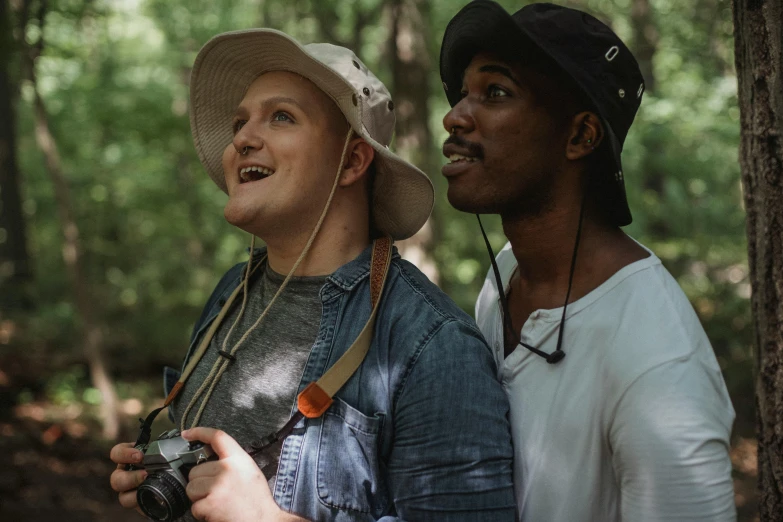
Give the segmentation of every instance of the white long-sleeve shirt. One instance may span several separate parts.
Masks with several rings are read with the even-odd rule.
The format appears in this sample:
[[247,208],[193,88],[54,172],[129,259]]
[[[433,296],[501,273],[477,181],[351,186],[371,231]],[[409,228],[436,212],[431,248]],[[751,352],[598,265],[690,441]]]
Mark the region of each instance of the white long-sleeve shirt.
[[[732,521],[736,519],[729,453],[729,440],[734,411],[713,350],[687,298],[657,257],[651,256],[624,267],[596,289],[568,306],[563,343],[566,358],[553,366],[520,345],[505,360],[501,311],[495,278],[490,270],[476,306],[477,323],[496,354],[500,377],[508,395],[514,445],[514,478],[519,517],[524,522],[626,521]],[[555,350],[562,309],[534,311],[522,327],[521,340],[548,353]],[[517,265],[509,244],[496,257],[505,289]]]

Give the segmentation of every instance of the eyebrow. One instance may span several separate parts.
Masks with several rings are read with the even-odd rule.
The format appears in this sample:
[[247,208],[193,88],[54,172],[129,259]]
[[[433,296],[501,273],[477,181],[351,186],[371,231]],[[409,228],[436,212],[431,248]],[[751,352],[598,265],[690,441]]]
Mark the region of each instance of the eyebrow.
[[514,76],[509,68],[499,65],[493,64],[489,64],[483,66],[479,68],[479,72],[497,73],[507,77],[518,86],[521,87],[520,83]]
[[[261,102],[261,109],[267,109],[272,106],[282,103],[286,103],[291,104],[295,106],[300,110],[305,113],[307,113],[302,105],[295,99],[290,97],[280,96],[277,96],[266,99]],[[238,114],[243,111],[247,111],[246,107],[240,105],[237,109],[236,113]]]

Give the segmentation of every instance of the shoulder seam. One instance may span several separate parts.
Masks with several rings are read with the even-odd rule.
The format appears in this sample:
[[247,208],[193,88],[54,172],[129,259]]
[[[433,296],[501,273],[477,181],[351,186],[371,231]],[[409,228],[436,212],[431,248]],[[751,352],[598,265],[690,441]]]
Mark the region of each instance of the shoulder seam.
[[[399,271],[400,275],[417,294],[422,297],[429,306],[434,311],[444,319],[457,322],[466,326],[472,330],[480,334],[480,331],[476,325],[466,321],[454,315],[447,312],[438,306],[421,287],[410,275],[405,269],[402,262],[397,262],[393,264]],[[398,261],[405,261],[401,259]]]
[[[689,351],[683,355],[673,356],[657,363],[647,368],[632,379],[620,393],[617,400],[612,409],[610,416],[611,421],[609,428],[611,432],[611,424],[613,423],[618,407],[631,387],[640,379],[648,373],[658,368],[663,365],[678,361],[684,361],[690,359],[695,354],[692,345]],[[687,338],[687,333],[680,314],[673,314],[677,316],[675,324],[684,338]],[[667,305],[673,305],[671,295],[668,291],[664,291]],[[659,274],[655,274],[656,277],[660,282],[661,289],[665,286]],[[645,270],[654,268],[654,264],[645,268]],[[690,302],[685,295],[690,307]],[[664,265],[660,264],[661,268]]]
[[620,393],[613,407],[609,417],[610,421],[608,428],[608,432],[611,432],[617,411],[624,398],[632,387],[637,382],[643,377],[652,371],[665,365],[675,362],[679,362],[689,360],[693,355],[692,351],[688,354],[669,358],[659,362],[647,368],[636,376],[633,379]]
[[454,319],[444,318],[445,319],[435,323],[433,327],[425,336],[416,348],[410,358],[408,362],[406,370],[400,381],[400,383],[392,398],[391,411],[395,413],[398,400],[404,391],[409,377],[416,365],[422,353],[430,344],[430,342],[443,327],[452,322],[458,322]]

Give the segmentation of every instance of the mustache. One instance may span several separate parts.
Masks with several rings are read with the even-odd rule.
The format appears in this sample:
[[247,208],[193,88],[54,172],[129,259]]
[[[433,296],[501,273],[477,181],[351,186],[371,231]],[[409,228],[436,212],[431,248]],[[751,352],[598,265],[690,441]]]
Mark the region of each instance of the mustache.
[[461,136],[452,133],[444,142],[443,146],[454,145],[466,149],[470,156],[474,156],[479,158],[483,158],[483,148],[480,144],[468,141]]

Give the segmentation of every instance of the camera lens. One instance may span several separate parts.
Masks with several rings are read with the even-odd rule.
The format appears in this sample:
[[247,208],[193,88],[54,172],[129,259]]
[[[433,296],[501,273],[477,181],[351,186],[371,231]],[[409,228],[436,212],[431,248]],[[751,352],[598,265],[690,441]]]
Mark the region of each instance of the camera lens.
[[143,504],[143,511],[154,520],[168,520],[171,518],[170,513],[170,507],[165,498],[161,497],[155,492],[146,490],[138,493],[140,500],[139,504]]
[[185,492],[185,487],[173,476],[165,472],[151,473],[137,489],[137,501],[142,511],[153,520],[162,521],[172,521],[182,516],[191,504]]

